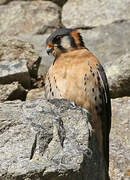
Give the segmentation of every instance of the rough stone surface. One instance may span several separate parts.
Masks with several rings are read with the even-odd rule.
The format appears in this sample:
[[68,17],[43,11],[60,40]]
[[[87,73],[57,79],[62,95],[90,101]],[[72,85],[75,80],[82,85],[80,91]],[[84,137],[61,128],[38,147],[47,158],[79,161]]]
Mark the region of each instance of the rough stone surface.
[[9,61],[0,61],[0,84],[9,84],[15,81],[18,81],[21,85],[22,83],[22,86],[26,88],[30,88],[30,75],[29,75],[25,60],[16,60],[11,62]]
[[38,75],[42,75],[43,76],[43,80],[44,79],[49,68],[52,63],[54,58],[48,55],[47,56],[46,49],[46,40],[49,36],[51,34],[36,35],[24,34],[26,35],[21,35],[16,38],[19,40],[23,40],[24,42],[28,42],[32,44],[33,44],[34,47],[36,52],[37,52],[37,55],[38,53],[40,57],[42,57],[41,63],[38,70]]
[[[3,78],[3,76],[8,76],[10,77],[8,78],[6,77],[6,81],[4,77],[4,79],[0,81],[0,84],[10,83],[14,81],[18,81],[23,83],[21,84],[24,84],[24,87],[29,88],[30,86],[30,77],[33,78],[35,77],[33,76],[37,76],[38,72],[37,74],[38,68],[39,66],[37,62],[39,62],[40,63],[38,55],[34,49],[33,45],[27,42],[24,42],[13,37],[12,39],[5,38],[0,40],[0,69],[2,69],[1,74],[2,72],[2,77],[0,77],[1,78]],[[7,68],[7,66],[6,66],[7,64],[11,72],[8,72],[7,74],[7,69],[6,70],[6,75],[5,74],[5,68]],[[23,78],[23,74],[21,77],[17,77],[17,73],[25,74]],[[28,65],[28,69],[27,70],[26,64]],[[8,63],[9,61],[9,65]],[[29,70],[29,74],[28,72]],[[14,62],[15,61],[17,62]]]
[[9,101],[13,100],[22,99],[20,100],[25,100],[27,92],[26,91],[18,82],[13,82],[12,84],[0,85],[0,101],[5,101],[9,100],[7,101],[11,100]]
[[91,27],[95,26],[106,25],[116,21],[127,20],[129,19],[130,21],[130,0],[124,0],[126,1],[119,0],[115,1],[111,0],[87,0],[70,0],[63,6],[62,17],[62,23],[67,27],[87,27],[87,26]]
[[26,100],[31,100],[41,98],[45,98],[45,92],[44,88],[38,88],[30,90],[27,94]]
[[[67,0],[25,0],[28,1],[51,1],[62,7],[63,6],[66,1],[67,3]],[[12,1],[25,1],[23,0],[0,0],[0,5],[7,4]]]
[[130,134],[130,97],[124,97],[122,98],[113,99],[112,102],[112,127],[110,135],[110,172],[111,180],[128,180],[130,177]]
[[111,61],[105,66],[106,72],[108,78],[109,84],[110,89],[111,97],[114,98],[125,96],[130,96],[130,54],[125,54],[115,61]]
[[7,37],[3,38],[1,36],[0,41],[0,61],[11,61],[9,62],[16,60],[20,60],[33,61],[35,62],[37,60],[38,56],[34,49],[33,45],[28,42],[24,42],[21,40],[17,40],[16,38],[12,39],[8,39]]
[[106,63],[111,62],[115,63],[117,59],[121,57],[121,56],[130,52],[130,38],[127,37],[130,37],[130,30],[129,32],[130,26],[130,21],[123,21],[125,22],[111,24],[106,26],[102,26],[89,30],[80,30],[80,31],[82,35],[86,46],[100,61],[103,65]]
[[17,35],[21,33],[36,33],[42,29],[43,29],[49,26],[57,27],[59,24],[59,13],[58,6],[55,4],[49,1],[22,1],[16,2],[18,1],[15,1],[11,2],[7,5],[0,6],[0,35]]
[[98,178],[101,180],[104,179],[104,164],[101,155],[98,150],[97,140],[94,133],[92,131],[90,123],[90,117],[87,111],[82,110],[82,109],[71,104],[66,101],[60,100],[55,100],[49,101],[40,99],[33,101],[28,101],[25,103],[19,101],[0,103],[0,173],[0,179],[4,180],[7,179],[13,180],[20,179],[32,179],[39,180],[37,179],[62,180],[81,180],[79,179],[88,180],[94,180]]

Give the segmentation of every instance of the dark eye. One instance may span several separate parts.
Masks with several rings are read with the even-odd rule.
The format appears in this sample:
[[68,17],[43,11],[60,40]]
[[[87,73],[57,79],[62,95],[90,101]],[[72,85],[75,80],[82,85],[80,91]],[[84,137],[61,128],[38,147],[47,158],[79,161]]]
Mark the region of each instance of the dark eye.
[[56,36],[57,41],[58,40],[61,39],[61,36]]
[[54,39],[54,43],[60,43],[61,39],[61,36],[56,36]]

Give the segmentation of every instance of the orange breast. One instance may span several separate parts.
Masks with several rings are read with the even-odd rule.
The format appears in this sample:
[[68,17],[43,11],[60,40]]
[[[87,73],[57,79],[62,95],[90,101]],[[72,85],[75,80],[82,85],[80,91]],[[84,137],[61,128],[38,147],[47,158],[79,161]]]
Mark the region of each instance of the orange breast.
[[[49,71],[49,74],[51,86],[54,96],[50,95],[49,99],[50,98],[64,98],[70,100],[68,101],[73,101],[78,105],[83,107],[87,109],[91,112],[93,111],[92,108],[95,107],[95,102],[96,104],[95,98],[98,102],[98,97],[99,91],[97,85],[97,81],[96,77],[97,73],[96,64],[98,63],[96,59],[90,52],[85,49],[81,50],[79,50],[66,53],[65,53],[59,57],[51,67]],[[56,93],[59,92],[61,93]]]

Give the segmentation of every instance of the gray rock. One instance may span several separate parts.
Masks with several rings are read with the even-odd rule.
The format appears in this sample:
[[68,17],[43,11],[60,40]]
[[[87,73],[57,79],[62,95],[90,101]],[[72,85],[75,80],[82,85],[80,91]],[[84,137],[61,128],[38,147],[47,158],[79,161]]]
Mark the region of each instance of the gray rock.
[[122,56],[115,61],[111,61],[107,64],[105,66],[106,72],[108,79],[110,90],[111,97],[114,98],[125,96],[130,96],[130,54],[126,54]]
[[31,61],[35,62],[38,58],[38,56],[35,50],[34,49],[33,45],[28,42],[26,42],[26,43],[20,40],[17,40],[16,37],[8,38],[10,37],[0,37],[0,61],[9,61],[11,62],[15,60],[22,60]]
[[125,21],[127,22],[116,23],[109,25],[103,26],[89,30],[79,30],[81,33],[83,37],[86,47],[99,59],[102,64],[103,65],[109,62],[116,62],[117,59],[121,57],[121,56],[130,52],[130,38],[127,37],[130,37],[130,30],[129,32],[130,26],[130,21]]
[[[67,0],[40,0],[43,1],[51,1],[62,7],[63,6],[66,1],[67,3]],[[7,4],[12,1],[24,1],[22,0],[0,0],[0,5]],[[34,0],[26,0],[29,1],[36,1]]]
[[14,1],[12,2],[11,2],[7,5],[0,6],[0,35],[12,35],[10,36],[17,35],[23,33],[36,33],[42,29],[43,29],[49,26],[57,27],[59,24],[59,10],[57,5],[49,1],[22,1],[16,2],[18,1]]
[[116,21],[127,20],[129,20],[130,18],[130,0],[124,0],[126,1],[119,0],[115,1],[111,0],[87,0],[70,0],[63,6],[62,17],[62,23],[67,27],[85,27],[89,26],[90,27],[104,25],[110,24]]
[[27,95],[26,100],[31,100],[41,98],[45,98],[45,92],[44,88],[36,88],[34,89],[33,89],[29,91],[28,91]]
[[87,111],[75,106],[68,102],[63,100],[51,100],[49,101],[45,100],[40,99],[33,101],[28,101],[25,103],[19,101],[0,103],[0,158],[0,179],[4,180],[7,179],[13,180],[18,179],[32,179],[39,180],[37,179],[62,180],[81,180],[79,179],[88,180],[93,180],[97,179],[104,180],[105,178],[104,169],[104,165],[101,154],[99,152],[98,147],[97,140],[93,131],[90,124],[90,116]]
[[43,80],[44,79],[49,68],[52,63],[54,58],[50,56],[47,55],[46,50],[46,40],[49,36],[50,34],[37,35],[25,34],[23,35],[21,35],[16,38],[19,40],[23,40],[21,41],[32,43],[35,49],[35,50],[40,57],[42,57],[42,60],[38,70],[38,74],[39,76],[41,75],[43,76]]
[[130,139],[129,141],[130,133],[130,97],[124,97],[122,98],[113,99],[112,102],[112,126],[110,136],[110,172],[111,180],[128,180],[130,176],[129,169],[130,171]]
[[[29,88],[30,88],[30,78],[33,74],[34,77],[38,70],[33,66],[36,66],[35,62],[37,62],[39,56],[38,55],[34,49],[33,45],[27,42],[25,42],[18,40],[14,37],[8,39],[8,37],[5,38],[0,40],[0,70],[1,68],[0,77],[0,84],[4,84],[13,82],[14,81],[19,81],[24,87]],[[26,65],[26,63],[28,65],[28,69]]]
[[18,81],[21,85],[22,83],[22,86],[26,88],[30,88],[30,78],[26,64],[26,61],[24,60],[16,60],[11,62],[9,61],[1,61],[0,64],[0,84],[9,84],[15,81]]
[[0,101],[7,101],[7,100],[9,101],[18,99],[25,100],[27,92],[18,82],[12,82],[14,83],[4,85],[0,85]]

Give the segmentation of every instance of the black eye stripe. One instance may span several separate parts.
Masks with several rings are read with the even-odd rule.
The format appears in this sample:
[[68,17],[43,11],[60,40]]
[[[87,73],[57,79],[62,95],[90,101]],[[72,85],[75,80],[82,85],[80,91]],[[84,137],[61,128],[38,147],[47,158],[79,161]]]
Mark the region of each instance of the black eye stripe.
[[81,33],[78,33],[78,37],[80,41],[80,46],[84,47],[84,43],[81,35],[79,34]]
[[77,44],[74,37],[70,34],[72,33],[68,34],[66,34],[58,35],[53,38],[52,43],[57,45],[57,47],[63,51],[67,50],[63,47],[61,45],[62,38],[65,36],[69,36],[68,37],[70,41],[70,46],[75,49],[79,48],[77,47],[79,46],[84,47],[84,43],[81,35],[80,34],[79,32],[78,34],[78,38],[80,42],[80,45],[79,43]]
[[77,46],[73,37],[70,35],[69,37],[71,44],[72,47],[77,48]]
[[60,50],[65,51],[66,51],[66,49],[60,45],[57,46]]

